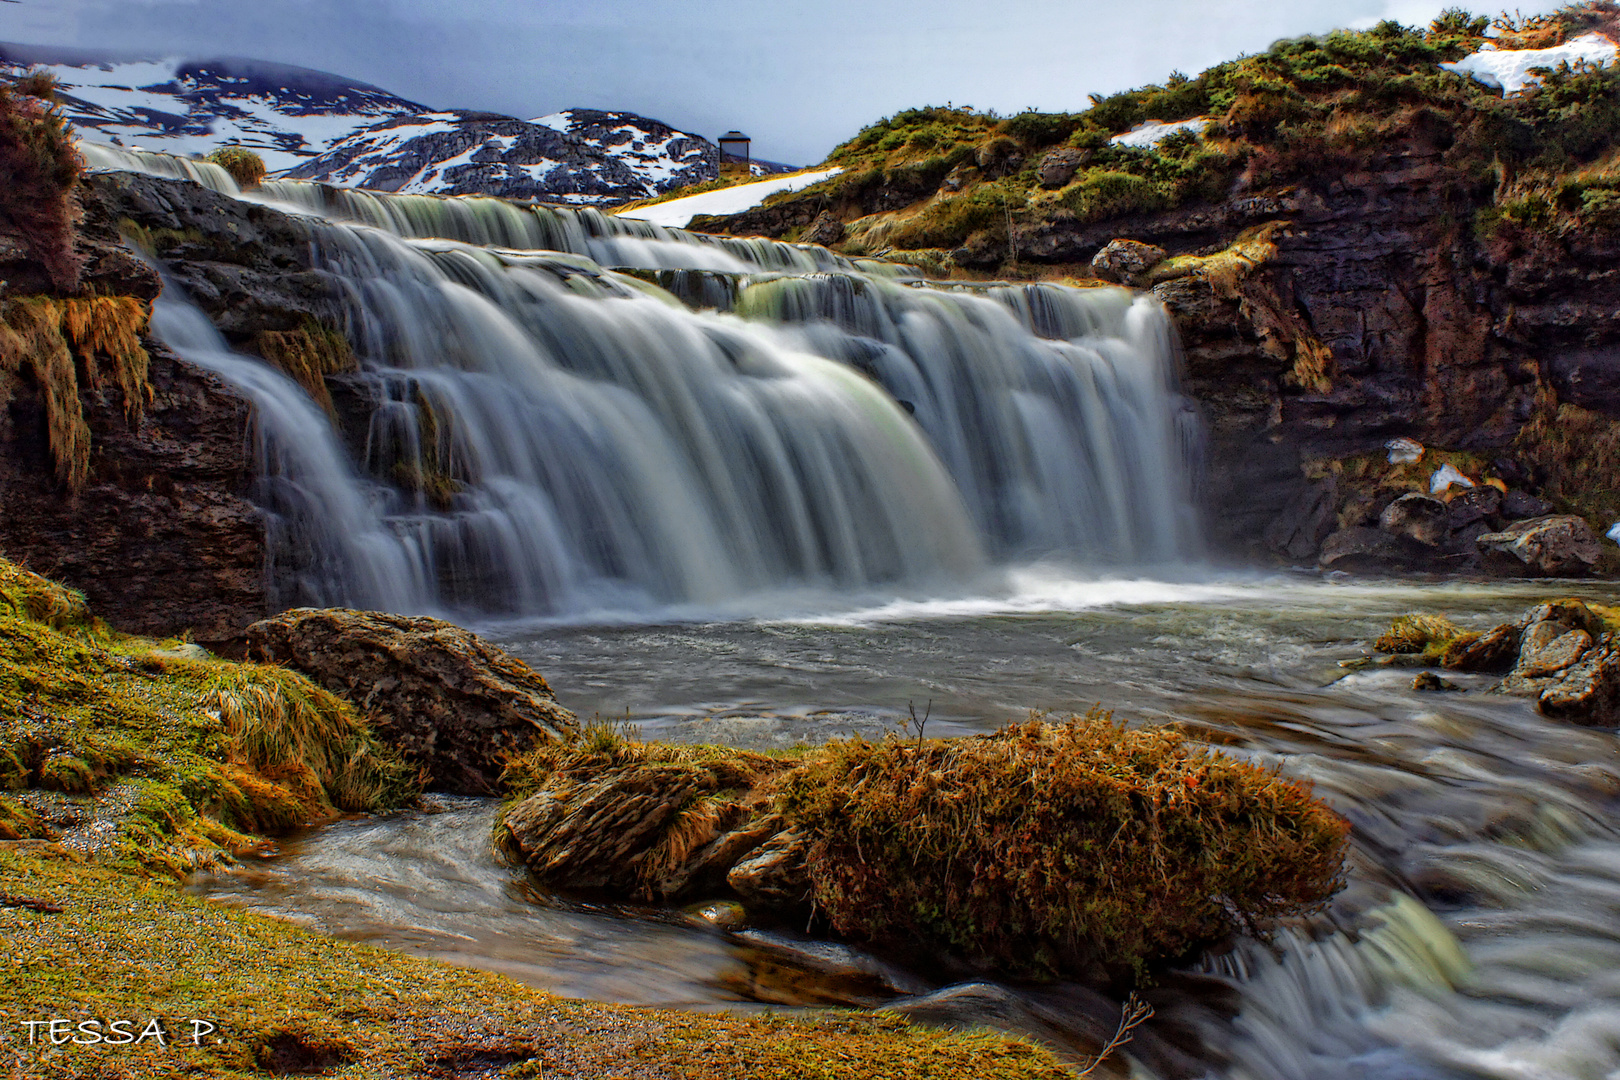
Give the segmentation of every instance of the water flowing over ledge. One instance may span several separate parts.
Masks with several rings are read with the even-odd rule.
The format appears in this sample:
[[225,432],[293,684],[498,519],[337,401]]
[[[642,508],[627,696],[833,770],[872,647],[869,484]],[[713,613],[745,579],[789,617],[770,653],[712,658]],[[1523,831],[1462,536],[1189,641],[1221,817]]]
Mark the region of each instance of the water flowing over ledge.
[[[258,405],[261,504],[271,525],[273,602],[513,616],[710,604],[788,589],[898,595],[960,591],[992,567],[1039,557],[1109,568],[1183,564],[1200,550],[1192,498],[1201,433],[1177,387],[1173,330],[1159,305],[1121,290],[1032,285],[970,287],[925,283],[906,266],[845,258],[813,246],[692,234],[585,210],[351,191],[279,180],[245,197],[300,214],[318,268],[339,284],[359,373],[334,378],[335,418],[294,382],[254,358],[235,355],[173,288],[159,306],[157,329],[173,348],[236,385]],[[124,151],[111,166],[218,181],[200,163]]]

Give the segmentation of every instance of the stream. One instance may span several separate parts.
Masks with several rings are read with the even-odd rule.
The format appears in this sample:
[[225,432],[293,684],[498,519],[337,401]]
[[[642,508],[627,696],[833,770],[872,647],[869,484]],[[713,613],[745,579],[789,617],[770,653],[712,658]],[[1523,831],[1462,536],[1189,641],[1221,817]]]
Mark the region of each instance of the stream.
[[[1084,580],[1050,565],[1008,569],[980,593],[942,599],[771,597],[769,618],[740,611],[678,611],[666,619],[593,617],[486,624],[478,629],[543,672],[570,709],[634,724],[649,738],[768,747],[895,730],[914,707],[932,737],[987,731],[1036,708],[1066,715],[1100,703],[1131,724],[1177,723],[1229,752],[1307,781],[1355,826],[1349,883],[1324,912],[1282,927],[1271,942],[1244,941],[1163,978],[1145,995],[1158,1011],[1128,1049],[1134,1077],[1423,1080],[1620,1077],[1620,759],[1614,734],[1545,720],[1523,699],[1489,694],[1490,677],[1453,675],[1463,693],[1414,692],[1411,669],[1348,667],[1397,613],[1439,610],[1468,628],[1486,628],[1553,594],[1613,600],[1612,586],[1526,583],[1335,583],[1312,577],[1207,575],[1194,580]],[[422,811],[340,821],[287,840],[273,859],[196,884],[202,894],[349,938],[496,971],[565,996],[694,1009],[889,1007],[940,1022],[981,1023],[1030,1033],[1079,1058],[1110,1034],[1120,1004],[1086,988],[930,980],[853,949],[770,927],[731,934],[681,911],[608,906],[542,893],[489,853],[494,801],[432,796]]]

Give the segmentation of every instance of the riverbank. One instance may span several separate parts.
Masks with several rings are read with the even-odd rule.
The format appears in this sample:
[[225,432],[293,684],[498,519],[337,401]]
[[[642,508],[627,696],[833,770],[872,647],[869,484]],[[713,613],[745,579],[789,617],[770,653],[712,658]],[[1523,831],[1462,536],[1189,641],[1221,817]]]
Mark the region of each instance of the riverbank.
[[14,958],[0,974],[0,1060],[18,1076],[132,1078],[341,1072],[350,1077],[465,1076],[916,1077],[1065,1076],[1050,1054],[1016,1038],[914,1028],[901,1018],[838,1013],[793,1018],[708,1016],[569,1001],[502,978],[320,936],[291,924],[198,901],[180,891],[180,878],[198,868],[234,866],[274,847],[271,837],[339,813],[384,811],[415,799],[412,776],[354,708],[291,670],[219,660],[193,645],[116,635],[92,616],[81,595],[0,560],[0,909],[0,927]]
[[[146,879],[78,858],[56,845],[10,842],[0,854],[0,928],[14,956],[0,977],[0,1053],[15,1075],[34,1077],[227,1077],[334,1072],[350,1078],[492,1076],[566,1078],[630,1077],[779,1078],[1060,1078],[1068,1075],[1049,1054],[1021,1040],[985,1033],[951,1033],[917,1027],[897,1016],[835,1012],[816,1015],[738,1017],[603,1005],[560,998],[506,979],[319,935],[287,923],[197,900],[181,893],[172,881]],[[156,1020],[163,1032],[123,1045],[112,1020],[139,1036]],[[61,1020],[73,1041],[54,1046],[51,1027],[27,1022]],[[46,911],[14,906],[23,898],[40,901]]]

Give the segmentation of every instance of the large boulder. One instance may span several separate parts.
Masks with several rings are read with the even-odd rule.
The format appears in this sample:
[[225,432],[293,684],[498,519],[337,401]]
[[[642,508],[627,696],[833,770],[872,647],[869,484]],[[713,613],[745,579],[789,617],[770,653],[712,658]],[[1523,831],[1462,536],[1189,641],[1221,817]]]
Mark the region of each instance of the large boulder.
[[1147,272],[1166,258],[1165,250],[1154,245],[1126,239],[1116,239],[1104,246],[1093,258],[1091,264],[1094,273],[1106,280],[1133,285]]
[[1601,550],[1598,539],[1586,521],[1573,515],[1555,515],[1513,522],[1500,532],[1480,535],[1476,541],[1485,571],[1498,576],[1556,577],[1578,576],[1590,573],[1599,561]]
[[1452,671],[1504,674],[1513,668],[1519,655],[1521,632],[1519,627],[1511,625],[1500,625],[1481,635],[1461,635],[1446,649],[1442,657],[1442,666]]
[[507,757],[530,749],[537,741],[573,731],[577,727],[573,714],[558,704],[546,680],[527,665],[462,628],[437,619],[338,609],[294,609],[254,624],[247,629],[248,657],[293,668],[357,706],[372,722],[377,733],[425,772],[428,789],[460,794],[494,795]]
[[1448,504],[1449,514],[1449,525],[1452,530],[1459,530],[1499,515],[1503,500],[1502,492],[1496,487],[1484,485],[1463,492],[1452,498]]
[[1581,660],[1570,668],[1552,685],[1542,690],[1537,703],[1538,710],[1547,716],[1592,726],[1615,726],[1620,723],[1620,651],[1611,635],[1603,644],[1589,650]]
[[1445,502],[1419,493],[1409,493],[1398,498],[1388,505],[1380,516],[1380,528],[1394,535],[1408,537],[1426,546],[1435,547],[1445,538],[1451,526],[1451,510]]
[[1333,533],[1323,542],[1318,559],[1320,568],[1355,573],[1374,573],[1395,570],[1416,570],[1429,568],[1437,554],[1435,550],[1407,536],[1363,526],[1356,526]]

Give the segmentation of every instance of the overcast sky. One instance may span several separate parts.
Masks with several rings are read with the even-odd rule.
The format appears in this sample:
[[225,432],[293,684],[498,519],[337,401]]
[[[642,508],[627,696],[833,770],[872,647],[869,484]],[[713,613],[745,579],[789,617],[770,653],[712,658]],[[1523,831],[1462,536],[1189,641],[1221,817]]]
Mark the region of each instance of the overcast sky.
[[[1391,19],[1424,24],[1456,0],[770,0],[24,0],[0,5],[0,41],[113,48],[187,57],[244,56],[317,68],[371,83],[430,106],[484,109],[527,118],[573,106],[632,110],[712,138],[735,126],[753,136],[755,157],[812,164],[865,124],[903,108],[948,102],[1008,113],[1027,108],[1083,109],[1091,92],[1107,93],[1161,80],[1173,70],[1191,73],[1282,38]],[[1518,4],[1524,12],[1551,10],[1556,4]]]

